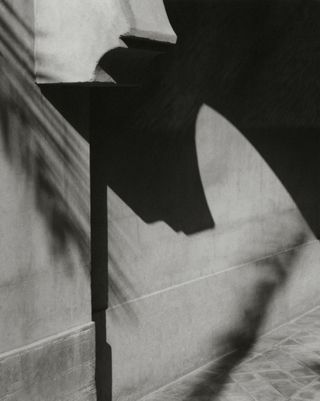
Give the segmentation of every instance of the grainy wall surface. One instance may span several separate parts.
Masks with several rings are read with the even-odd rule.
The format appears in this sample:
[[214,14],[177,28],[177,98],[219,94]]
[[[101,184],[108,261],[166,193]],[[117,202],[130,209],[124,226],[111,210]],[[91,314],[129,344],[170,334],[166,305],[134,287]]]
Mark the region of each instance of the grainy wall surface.
[[[235,8],[233,2],[224,2],[190,1],[164,1],[170,24],[160,0],[121,2],[96,1],[87,15],[88,2],[68,2],[70,8],[57,7],[55,2],[36,1],[36,9],[21,0],[2,1],[0,11],[0,101],[1,105],[0,126],[0,357],[6,373],[1,379],[1,397],[15,397],[20,400],[94,399],[93,378],[93,348],[91,318],[89,248],[89,145],[44,98],[34,84],[36,71],[38,82],[105,80],[127,84],[132,76],[142,78],[143,87],[136,89],[126,88],[121,99],[120,88],[92,91],[89,117],[98,159],[93,172],[103,192],[108,182],[108,239],[102,237],[102,246],[108,246],[109,260],[99,260],[99,266],[109,270],[109,308],[106,313],[107,340],[112,350],[112,376],[114,400],[133,401],[193,370],[240,344],[251,345],[261,333],[279,325],[319,304],[319,178],[318,153],[319,60],[315,53],[319,13],[317,2],[309,1],[302,8],[299,2],[264,3],[246,2]],[[150,43],[133,41],[132,50],[119,36],[124,34],[175,43],[172,27],[179,37],[176,46],[161,46],[156,52]],[[105,52],[104,65],[96,64]],[[48,376],[56,376],[56,382],[48,382]],[[102,196],[97,204],[107,207]],[[38,60],[34,65],[34,49]],[[97,224],[95,230],[105,231]]]
[[[251,326],[246,316],[257,308],[256,313],[267,314],[263,331],[281,324],[318,304],[320,300],[318,290],[318,272],[320,249],[318,241],[287,192],[262,158],[237,130],[220,115],[205,105],[199,114],[197,122],[197,149],[201,174],[208,202],[216,223],[214,229],[188,236],[175,232],[164,223],[146,224],[137,216],[110,190],[109,195],[109,272],[113,285],[110,289],[110,300],[111,306],[107,312],[107,337],[112,348],[114,388],[115,399],[134,399],[204,364],[218,355],[229,334]],[[260,310],[259,290],[268,285],[277,288],[268,307],[268,311]],[[281,279],[283,273],[287,276],[283,285]]]
[[90,267],[90,243],[89,152],[88,143],[61,117],[41,94],[34,82],[34,70],[33,47],[34,39],[33,2],[1,2],[0,62],[1,77],[0,86],[0,261],[0,323],[1,399],[29,400],[94,399],[94,329],[91,323]]
[[[133,102],[135,110],[118,131],[125,139],[116,144],[129,161],[123,164],[119,156],[115,157],[109,201],[109,247],[110,307],[107,313],[107,336],[112,348],[115,399],[126,400],[135,399],[202,365],[232,347],[242,345],[248,350],[259,334],[308,310],[319,303],[319,182],[319,118],[316,106],[320,99],[319,85],[318,28],[319,7],[317,2],[242,2],[168,1],[166,5],[169,19],[178,37],[177,45],[154,64],[153,81],[146,96]],[[198,171],[205,196],[205,201],[197,177]],[[140,185],[137,193],[132,190],[137,181]],[[206,201],[212,220],[207,216]]]

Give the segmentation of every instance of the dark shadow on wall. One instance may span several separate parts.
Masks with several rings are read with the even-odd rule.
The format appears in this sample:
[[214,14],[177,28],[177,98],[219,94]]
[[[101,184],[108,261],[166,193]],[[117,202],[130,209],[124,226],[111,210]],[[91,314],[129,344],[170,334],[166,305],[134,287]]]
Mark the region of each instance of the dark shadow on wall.
[[[221,1],[165,0],[167,11],[171,22],[178,35],[178,43],[172,58],[168,61],[160,88],[170,88],[169,96],[175,92],[178,96],[172,96],[170,109],[177,110],[175,118],[187,122],[194,109],[198,111],[202,104],[207,104],[226,118],[248,139],[266,161],[288,191],[315,234],[319,235],[319,193],[318,189],[320,170],[317,154],[320,149],[318,136],[320,123],[318,108],[320,97],[320,68],[319,39],[320,27],[318,23],[320,12],[319,2],[313,1]],[[185,97],[179,105],[179,96]]]
[[[87,139],[90,131],[94,133],[91,158],[92,168],[92,213],[93,317],[97,324],[97,359],[100,399],[110,396],[110,353],[105,340],[104,310],[107,306],[107,278],[106,183],[147,223],[163,220],[175,230],[189,234],[212,228],[213,220],[208,208],[200,178],[195,145],[195,123],[200,107],[206,103],[231,121],[262,155],[290,193],[315,234],[319,232],[318,153],[319,55],[317,51],[319,38],[319,5],[312,1],[222,1],[165,1],[166,5],[171,22],[178,36],[178,45],[147,59],[140,58],[123,83],[133,78],[144,81],[141,87],[115,88],[92,85],[79,91],[69,86],[70,98],[65,97],[66,85],[56,100],[47,96],[72,125]],[[90,220],[85,199],[87,178],[82,170],[79,149],[65,135],[65,128],[56,114],[47,111],[33,85],[18,73],[6,70],[9,81],[1,82],[1,112],[2,136],[9,160],[19,163],[34,181],[38,207],[53,235],[53,250],[63,253],[69,240],[74,241],[88,259],[88,226]],[[286,261],[284,266],[274,263],[275,277],[256,286],[257,299],[252,300],[253,310],[249,310],[236,331],[226,336],[221,345],[222,350],[237,348],[236,353],[213,370],[225,373],[215,382],[223,386],[228,373],[247,355],[255,342],[274,294],[287,280],[292,261]],[[26,135],[14,139],[8,118],[12,114],[26,128],[42,130],[41,140],[35,136],[29,143]],[[101,59],[101,67],[116,72],[119,81],[128,70],[116,68],[125,59],[122,49],[120,54],[114,51]],[[8,31],[1,39],[13,55],[19,54],[19,40]],[[65,200],[63,183],[67,170],[75,196]],[[211,376],[194,389],[197,395],[203,385],[215,379]],[[90,122],[86,121],[88,103],[91,109]],[[17,93],[20,104],[12,100],[12,93]],[[243,331],[245,326],[250,328],[249,333]],[[116,278],[113,287],[117,293]]]
[[97,128],[101,152],[106,155],[101,172],[112,189],[147,223],[162,220],[175,230],[189,234],[212,228],[214,224],[206,202],[199,172],[195,144],[195,123],[200,107],[205,103],[219,112],[238,128],[260,153],[286,187],[314,232],[318,234],[319,222],[317,185],[319,178],[316,154],[319,144],[316,133],[318,125],[319,80],[318,76],[319,58],[317,50],[319,29],[317,22],[319,7],[316,1],[217,1],[167,0],[165,3],[171,23],[178,35],[178,44],[163,51],[142,50],[129,43],[130,48],[113,49],[101,59],[100,66],[120,84],[144,82],[140,89],[119,91],[112,99],[106,99],[103,91],[97,94],[93,115]]
[[[200,178],[195,145],[195,125],[200,107],[205,104],[221,113],[251,142],[279,178],[292,197],[315,234],[319,235],[319,166],[317,154],[319,149],[318,131],[319,77],[319,6],[315,1],[204,1],[166,0],[165,4],[172,24],[178,36],[178,45],[160,51],[135,49],[129,42],[129,49],[114,49],[101,59],[100,67],[122,85],[142,83],[140,87],[93,86],[90,93],[91,117],[90,129],[94,136],[95,151],[93,173],[98,178],[100,188],[107,184],[147,223],[163,220],[174,230],[189,234],[213,227],[213,220],[208,208]],[[219,393],[232,370],[253,348],[268,313],[269,306],[276,292],[284,286],[290,275],[293,260],[282,262],[273,260],[271,276],[257,285],[256,295],[236,330],[226,334],[220,345],[222,353],[237,349],[212,368],[212,372],[202,379],[190,395],[196,399],[204,391],[203,397]],[[103,260],[106,255],[97,257],[98,273],[97,280],[105,274]],[[101,206],[105,201],[105,193],[97,192],[97,203]],[[302,243],[304,239],[302,234],[293,243]],[[117,277],[113,285],[117,293]],[[104,221],[101,217],[97,211],[97,220]]]
[[182,231],[189,234],[213,227],[213,222],[205,198],[199,172],[193,134],[191,129],[187,137],[173,137],[174,133],[165,126],[165,122],[153,121],[153,117],[149,115],[144,119],[137,120],[134,111],[142,105],[141,92],[127,89],[119,90],[115,92],[109,91],[107,96],[101,91],[97,93],[93,102],[95,111],[91,114],[95,125],[95,133],[99,138],[99,148],[104,156],[101,165],[101,173],[110,187],[146,222],[165,221],[174,231]]
[[100,174],[101,157],[105,157],[100,151],[91,121],[92,100],[96,90],[109,91],[109,85],[81,84],[41,84],[40,88],[42,93],[83,138],[90,143],[90,220],[91,234],[90,238],[91,248],[91,289],[92,319],[95,324],[95,334],[96,356],[95,374],[97,397],[98,401],[111,400],[112,379],[111,350],[106,338],[106,319],[105,312],[108,306],[108,287],[113,288],[114,295],[119,299],[123,299],[123,295],[117,284],[117,279],[108,268],[108,229],[107,206],[107,187],[104,177]]
[[[319,182],[320,178],[319,149],[319,135],[320,119],[318,109],[320,98],[320,78],[319,27],[320,7],[317,1],[188,1],[166,0],[168,16],[178,36],[178,43],[174,53],[166,65],[159,92],[165,88],[170,88],[169,96],[175,92],[170,101],[179,121],[187,121],[194,109],[199,110],[202,104],[206,104],[219,112],[233,124],[246,137],[265,160],[290,194],[315,235],[319,237]],[[233,352],[212,365],[190,392],[186,400],[212,400],[218,397],[233,370],[253,349],[268,314],[269,305],[277,292],[281,290],[290,277],[295,260],[298,256],[297,250],[287,259],[275,258],[270,261],[270,276],[256,285],[255,294],[237,327],[234,331],[225,335],[220,344],[221,353]],[[303,233],[292,241],[297,244],[305,242],[305,238]],[[185,98],[179,106],[179,96]]]
[[[96,90],[92,99],[92,111],[91,118],[94,125],[94,132],[99,143],[98,147],[102,155],[100,172],[109,186],[147,223],[152,223],[158,221],[164,221],[175,231],[183,231],[186,235],[212,228],[214,224],[206,200],[200,177],[195,145],[194,126],[187,126],[183,136],[179,135],[181,127],[172,125],[166,110],[158,110],[156,106],[162,107],[167,105],[155,104],[153,87],[143,86],[134,88],[118,87],[107,91]],[[157,64],[162,62],[156,54],[154,59],[146,61],[145,68],[134,74],[138,81],[143,72],[144,78],[143,82],[148,82],[158,79]],[[112,64],[112,68],[118,71],[120,82],[127,83],[128,74],[123,74]],[[130,70],[130,52],[122,51],[128,56],[126,65]],[[145,110],[149,101],[153,104],[154,110]],[[107,58],[112,55],[107,54],[103,60],[104,69]],[[109,68],[105,70],[109,73],[113,70]],[[118,51],[114,49],[113,54]]]
[[[213,227],[213,221],[206,204],[200,178],[195,147],[195,124],[201,105],[206,104],[223,115],[246,137],[269,165],[293,199],[315,235],[319,236],[319,147],[320,55],[319,51],[320,39],[320,7],[317,1],[252,1],[166,0],[165,3],[170,21],[178,37],[177,45],[147,63],[144,72],[144,85],[134,92],[119,93],[119,99],[114,98],[114,109],[112,121],[101,113],[95,117],[101,152],[106,155],[101,171],[110,186],[142,219],[149,223],[162,219],[175,230],[189,234]],[[257,285],[256,296],[237,330],[226,335],[221,344],[222,353],[235,348],[234,353],[222,360],[192,391],[190,399],[207,399],[219,393],[232,370],[253,348],[267,317],[269,306],[277,291],[282,289],[291,274],[293,260],[278,261],[273,259],[271,277]],[[101,66],[108,74],[117,71],[116,79],[126,81],[125,74],[111,62],[111,52],[101,60]],[[305,238],[302,233],[293,244],[303,243]],[[97,104],[109,104],[102,95]],[[121,49],[122,61],[129,51]],[[125,67],[130,68],[129,57]]]

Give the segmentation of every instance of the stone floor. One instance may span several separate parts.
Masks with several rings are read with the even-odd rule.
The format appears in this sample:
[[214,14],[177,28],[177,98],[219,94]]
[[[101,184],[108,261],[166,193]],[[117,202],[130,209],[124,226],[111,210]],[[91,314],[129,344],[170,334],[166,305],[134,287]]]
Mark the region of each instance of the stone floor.
[[219,388],[218,394],[214,394],[213,386],[206,382],[207,390],[201,395],[194,395],[192,389],[206,373],[208,366],[178,381],[148,396],[142,401],[259,401],[283,401],[287,400],[298,401],[315,400],[320,401],[320,307],[294,321],[275,330],[260,338],[250,355],[234,368],[229,376]]

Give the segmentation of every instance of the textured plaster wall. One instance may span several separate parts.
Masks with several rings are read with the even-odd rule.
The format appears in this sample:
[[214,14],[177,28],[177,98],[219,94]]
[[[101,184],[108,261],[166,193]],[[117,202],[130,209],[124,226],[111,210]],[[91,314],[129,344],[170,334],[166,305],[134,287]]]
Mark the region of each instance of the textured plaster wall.
[[196,145],[201,177],[209,207],[216,224],[215,228],[189,236],[175,232],[163,222],[147,225],[136,215],[110,190],[108,203],[109,211],[109,272],[112,283],[109,299],[110,307],[107,313],[107,338],[112,348],[113,362],[113,389],[115,399],[124,400],[136,399],[149,392],[200,366],[219,355],[228,335],[250,327],[250,321],[246,320],[250,313],[264,313],[259,295],[260,289],[269,286],[275,290],[266,314],[266,319],[261,329],[265,331],[286,321],[318,304],[320,300],[318,270],[320,254],[319,243],[290,196],[271,169],[256,150],[234,126],[208,106],[203,105],[198,114],[196,125]]
[[[163,222],[146,224],[110,190],[109,193],[109,269],[111,286],[107,316],[107,337],[112,349],[113,390],[115,399],[132,401],[205,363],[218,355],[229,333],[242,329],[248,314],[258,304],[259,288],[265,284],[278,289],[268,309],[264,330],[280,324],[319,303],[317,270],[320,256],[319,243],[285,188],[261,156],[233,126],[205,103],[198,113],[196,125],[196,144],[201,177],[209,207],[216,224],[215,228],[189,236],[175,232]],[[35,10],[16,0],[11,3],[17,15],[6,7],[6,21],[12,18],[12,31],[1,26],[1,72],[0,95],[1,99],[0,184],[0,265],[1,269],[0,352],[11,351],[29,344],[32,348],[36,341],[69,329],[85,326],[90,321],[89,246],[88,145],[55,111],[41,96],[30,79],[33,73],[33,14],[36,18],[36,74],[40,82],[93,80],[96,65],[100,57],[111,48],[125,46],[118,36],[128,34],[160,40],[174,41],[171,29],[159,1],[139,2],[100,1],[90,2],[72,0],[60,7],[58,2],[37,0]],[[50,342],[42,346],[38,362],[52,356]],[[69,337],[82,344],[81,330],[74,329],[79,335]],[[92,371],[89,365],[86,378],[92,379]],[[159,6],[161,10],[156,14],[149,13]],[[165,29],[153,29],[163,22]],[[81,373],[75,381],[81,385]],[[13,355],[17,367],[22,366]]]
[[1,291],[2,305],[0,321],[6,323],[1,325],[0,350],[5,351],[27,344],[44,337],[90,321],[89,222],[89,186],[88,145],[53,109],[40,94],[37,88],[15,70],[14,66],[3,61],[1,65],[2,78],[1,83],[1,196],[0,206],[1,210]]
[[94,330],[91,319],[90,268],[90,242],[89,145],[54,109],[41,94],[34,82],[34,19],[33,2],[16,1],[1,1],[0,10],[0,105],[0,288],[0,341],[1,381],[0,400],[9,396],[21,400],[38,400],[69,399],[75,396],[82,400],[95,399],[94,378]]

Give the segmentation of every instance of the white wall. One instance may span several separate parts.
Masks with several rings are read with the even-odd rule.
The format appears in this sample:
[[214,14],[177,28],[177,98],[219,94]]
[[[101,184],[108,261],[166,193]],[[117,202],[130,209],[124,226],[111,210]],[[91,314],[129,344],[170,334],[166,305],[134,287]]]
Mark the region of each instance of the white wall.
[[16,72],[13,66],[4,62],[1,66],[2,78],[0,92],[1,100],[1,197],[0,201],[1,215],[1,293],[2,305],[0,321],[7,323],[1,325],[0,340],[0,350],[6,351],[81,324],[91,320],[89,245],[89,153],[88,144],[60,117],[40,94],[38,89]]
[[33,2],[16,1],[12,2],[3,1],[1,5],[0,16],[7,25],[1,24],[0,41],[1,52],[0,65],[0,221],[0,342],[1,382],[0,398],[9,396],[26,401],[68,399],[76,395],[79,400],[95,400],[94,375],[94,330],[91,321],[90,267],[90,242],[89,145],[53,108],[43,97],[34,82],[33,67]]

